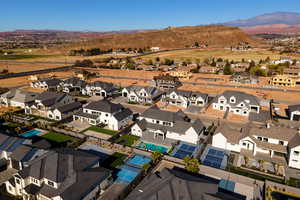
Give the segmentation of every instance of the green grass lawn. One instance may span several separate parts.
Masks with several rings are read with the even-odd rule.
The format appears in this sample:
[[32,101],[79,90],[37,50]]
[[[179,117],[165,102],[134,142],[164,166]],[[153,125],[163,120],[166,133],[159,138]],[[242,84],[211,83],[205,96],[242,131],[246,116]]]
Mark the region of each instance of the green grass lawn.
[[54,132],[48,132],[50,133],[46,133],[46,134],[41,136],[42,138],[47,139],[51,141],[53,141],[59,143],[64,142],[69,140],[74,141],[75,141],[79,139],[69,136]]
[[287,183],[289,186],[297,187],[300,182],[300,179],[295,178],[291,177],[290,178]]
[[16,54],[18,55],[14,54],[16,55],[0,55],[0,60],[14,60],[29,59],[40,58],[49,57],[49,55],[22,55]]
[[96,132],[103,133],[109,135],[113,135],[117,133],[117,131],[110,130],[108,129],[100,128],[96,126],[92,126],[87,129],[81,132],[84,132],[88,130],[94,131]]
[[132,146],[136,140],[137,141],[139,138],[140,137],[124,134],[126,135],[123,135],[115,140],[114,142],[117,143],[121,143],[127,146]]
[[112,168],[114,168],[120,165],[124,164],[124,160],[127,156],[128,155],[124,154],[121,153],[116,152],[114,153],[104,161],[101,165],[111,169]]

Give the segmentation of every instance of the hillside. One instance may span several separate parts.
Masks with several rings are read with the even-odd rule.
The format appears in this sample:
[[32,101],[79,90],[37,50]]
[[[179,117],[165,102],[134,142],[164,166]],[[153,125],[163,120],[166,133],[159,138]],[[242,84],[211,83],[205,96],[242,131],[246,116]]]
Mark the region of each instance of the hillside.
[[272,13],[269,13],[246,19],[239,20],[222,23],[222,25],[231,26],[235,26],[239,27],[244,31],[249,34],[259,34],[263,33],[280,34],[299,34],[300,32],[300,13],[288,12],[276,12]]
[[58,47],[59,51],[74,49],[85,48],[83,49],[94,48],[108,49],[111,48],[115,49],[118,48],[140,48],[157,46],[161,48],[182,48],[193,45],[196,41],[200,44],[207,44],[214,47],[222,47],[227,46],[236,45],[242,42],[247,42],[253,45],[257,45],[261,42],[249,36],[236,27],[216,26],[193,26],[189,27],[183,27],[171,28],[160,30],[156,30],[146,31],[135,33],[113,34],[106,35],[100,36],[96,39],[93,40],[75,43],[62,47]]

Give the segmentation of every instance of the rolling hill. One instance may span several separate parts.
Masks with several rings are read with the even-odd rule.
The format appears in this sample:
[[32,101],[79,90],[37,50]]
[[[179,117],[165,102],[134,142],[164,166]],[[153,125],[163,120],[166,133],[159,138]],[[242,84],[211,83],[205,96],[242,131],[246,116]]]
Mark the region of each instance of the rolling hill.
[[133,33],[113,34],[109,34],[100,36],[95,39],[87,41],[70,44],[66,46],[62,47],[58,47],[58,49],[63,50],[78,49],[82,48],[86,49],[91,48],[96,48],[107,49],[111,48],[115,49],[120,48],[140,48],[157,46],[161,48],[182,48],[193,45],[196,41],[200,44],[207,44],[211,47],[222,47],[234,45],[237,45],[242,42],[246,42],[252,45],[259,45],[260,41],[246,34],[238,28],[234,27],[223,26],[217,25],[219,26],[198,26],[182,27],[170,28],[159,30],[152,30]]
[[265,14],[251,18],[247,19],[233,21],[222,23],[222,25],[231,26],[235,26],[239,27],[244,31],[247,33],[252,34],[270,33],[281,34],[300,34],[300,13],[288,12],[273,12],[275,13],[271,13]]

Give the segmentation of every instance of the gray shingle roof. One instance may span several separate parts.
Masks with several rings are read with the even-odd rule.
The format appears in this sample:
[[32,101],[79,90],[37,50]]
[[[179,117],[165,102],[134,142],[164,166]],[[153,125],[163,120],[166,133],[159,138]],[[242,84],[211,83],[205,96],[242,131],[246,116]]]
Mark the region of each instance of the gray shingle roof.
[[89,103],[88,105],[83,108],[88,109],[99,111],[110,113],[114,113],[124,108],[121,104],[115,104],[110,102],[106,100],[99,100],[101,101],[97,101]]
[[[142,86],[136,85],[132,85],[125,88],[129,91],[131,91],[135,92],[137,96],[140,96],[139,93],[143,88],[151,97],[149,98],[153,99],[155,97],[159,96],[163,94],[163,92],[155,87],[149,86]],[[144,97],[143,95],[142,97]]]
[[55,86],[59,85],[62,81],[58,79],[54,78],[47,78],[43,79],[40,79],[40,82],[45,82],[48,86],[52,87],[50,86]]
[[87,84],[88,86],[93,87],[100,87],[106,91],[110,91],[115,89],[112,83],[103,82],[99,81],[97,81]]
[[28,103],[33,102],[38,95],[38,93],[31,92],[17,89],[11,89],[11,90],[1,95],[1,96],[14,101],[22,103]]
[[74,111],[80,109],[82,106],[83,105],[79,102],[72,102],[72,103],[61,106],[56,109],[58,110],[62,113],[66,113]]
[[132,115],[134,113],[129,109],[127,108],[123,110],[122,111],[115,114],[114,117],[119,121],[120,121]]
[[52,107],[53,106],[61,100],[66,96],[68,95],[68,94],[60,92],[57,92],[47,91],[42,93],[37,96],[36,100],[40,100],[43,105],[48,107]]
[[82,88],[86,86],[86,82],[76,77],[73,77],[68,79],[62,82],[65,84],[72,85],[74,87],[78,87]]
[[[237,91],[228,90],[223,93],[219,95],[215,98],[214,102],[217,102],[219,97],[224,96],[229,104],[233,106],[235,106],[241,103],[242,102],[246,103],[245,100],[248,100],[250,105],[255,105],[260,106],[259,101],[257,97],[253,95],[238,91]],[[236,102],[234,103],[232,103],[228,100],[232,97],[234,97],[236,98]]]
[[129,195],[125,200],[192,200],[196,199],[203,200],[234,200],[241,199],[231,194],[223,193],[218,191],[218,185],[219,181],[202,175],[193,175],[177,170],[165,168],[160,172],[154,173],[147,176]]
[[300,111],[300,104],[296,105],[294,105],[288,106],[288,108],[289,112]]
[[180,120],[184,121],[187,116],[181,110],[177,112],[172,112],[158,109],[157,107],[153,106],[152,106],[141,114],[142,118],[143,117],[160,120],[164,121],[173,122],[176,120]]

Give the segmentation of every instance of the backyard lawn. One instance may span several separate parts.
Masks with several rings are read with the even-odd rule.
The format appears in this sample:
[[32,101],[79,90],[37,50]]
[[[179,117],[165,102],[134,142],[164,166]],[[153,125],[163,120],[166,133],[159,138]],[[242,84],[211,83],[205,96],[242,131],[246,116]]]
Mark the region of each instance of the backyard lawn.
[[75,141],[79,139],[69,136],[58,133],[52,132],[48,132],[50,133],[46,133],[46,134],[41,136],[42,138],[52,141],[59,143],[64,142],[69,140],[70,141]]
[[132,146],[136,140],[137,141],[139,138],[139,137],[125,134],[115,140],[114,142],[120,144],[128,146]]
[[114,135],[114,134],[118,132],[116,131],[115,131],[107,129],[101,128],[96,126],[92,126],[87,129],[82,132],[84,132],[88,130],[94,131],[97,132],[106,134],[110,135]]

